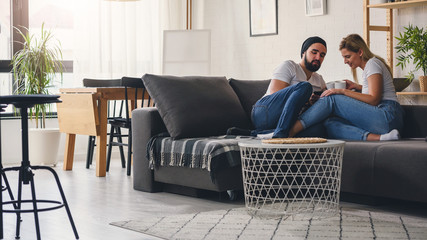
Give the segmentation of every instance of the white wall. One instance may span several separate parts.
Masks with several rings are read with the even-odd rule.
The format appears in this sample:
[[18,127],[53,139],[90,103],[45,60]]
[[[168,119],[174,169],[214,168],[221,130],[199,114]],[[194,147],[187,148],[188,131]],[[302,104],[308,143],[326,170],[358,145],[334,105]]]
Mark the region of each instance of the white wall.
[[[342,38],[351,33],[357,33],[363,36],[363,0],[327,0],[327,15],[311,17],[305,16],[304,0],[278,0],[278,35],[255,37],[249,37],[249,0],[197,0],[193,2],[194,6],[193,29],[211,29],[212,39],[212,75],[219,75],[243,79],[269,79],[275,67],[283,61],[289,59],[299,62],[301,45],[307,37],[317,35],[325,39],[328,45],[328,52],[319,73],[323,75],[326,82],[345,78],[352,79],[349,67],[344,64],[338,46]],[[395,32],[400,31],[410,23],[423,27],[427,21],[427,6],[419,8],[413,8],[394,10],[395,22]],[[386,58],[386,33],[375,33],[371,34],[371,47],[374,53]],[[385,24],[385,9],[372,9],[371,14],[371,24]],[[400,70],[395,72],[397,77],[401,74]]]

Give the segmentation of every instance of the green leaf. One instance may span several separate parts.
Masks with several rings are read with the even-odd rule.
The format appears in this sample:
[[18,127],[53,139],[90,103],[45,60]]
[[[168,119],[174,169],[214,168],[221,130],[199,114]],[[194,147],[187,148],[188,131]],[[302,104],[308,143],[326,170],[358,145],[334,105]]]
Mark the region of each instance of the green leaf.
[[415,66],[416,70],[422,69],[424,75],[427,75],[427,26],[426,29],[415,26],[415,27],[410,24],[408,27],[404,27],[405,31],[399,33],[399,36],[396,36],[397,44],[395,48],[400,55],[396,58],[398,62],[397,62],[396,66],[400,66],[402,69],[405,68],[407,63],[412,62]]
[[[51,32],[44,29],[44,22],[42,25],[40,38],[36,38],[34,35],[30,35],[28,29],[23,27],[26,31],[25,35],[19,28],[14,28],[22,37],[25,42],[19,43],[23,45],[23,47],[20,51],[16,52],[11,61],[13,75],[16,83],[16,94],[49,94],[49,89],[54,85],[53,82],[57,73],[59,73],[61,81],[63,76],[62,53],[60,45],[52,42],[53,36]],[[29,110],[29,116],[32,120],[33,116],[36,121],[36,126],[38,126],[39,115],[41,117],[41,127],[44,128],[46,112],[49,108],[49,105],[37,105]]]

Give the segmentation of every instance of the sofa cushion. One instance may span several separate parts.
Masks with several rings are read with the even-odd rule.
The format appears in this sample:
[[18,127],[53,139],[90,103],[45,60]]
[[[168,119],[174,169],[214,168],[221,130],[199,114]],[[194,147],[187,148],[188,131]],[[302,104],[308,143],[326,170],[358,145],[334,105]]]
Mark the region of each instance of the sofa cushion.
[[342,178],[341,191],[345,192],[370,195],[374,194],[374,168],[376,152],[378,148],[384,144],[390,143],[392,141],[379,141],[375,142],[363,141],[346,141],[344,152],[342,167]]
[[403,140],[398,141],[389,141],[389,144],[381,145],[376,152],[374,167],[374,179],[375,196],[390,197],[398,199],[423,202],[427,202],[427,193],[426,189],[427,175],[427,142],[420,140]]
[[143,81],[150,95],[154,100],[161,116],[171,137],[175,139],[224,135],[229,127],[234,127],[249,128],[251,124],[242,107],[236,94],[231,87],[225,77],[213,77],[191,76],[186,77],[168,76],[145,74],[143,77]]
[[270,80],[241,80],[230,78],[229,82],[231,86],[237,95],[244,109],[247,116],[251,119],[251,113],[253,105],[266,93]]

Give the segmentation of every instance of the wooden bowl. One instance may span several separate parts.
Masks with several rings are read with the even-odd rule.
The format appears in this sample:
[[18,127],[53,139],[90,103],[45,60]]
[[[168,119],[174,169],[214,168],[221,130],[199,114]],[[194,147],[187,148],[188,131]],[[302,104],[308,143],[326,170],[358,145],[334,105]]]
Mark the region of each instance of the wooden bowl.
[[400,92],[410,85],[412,81],[407,80],[407,78],[393,78],[393,83],[395,87],[396,92]]

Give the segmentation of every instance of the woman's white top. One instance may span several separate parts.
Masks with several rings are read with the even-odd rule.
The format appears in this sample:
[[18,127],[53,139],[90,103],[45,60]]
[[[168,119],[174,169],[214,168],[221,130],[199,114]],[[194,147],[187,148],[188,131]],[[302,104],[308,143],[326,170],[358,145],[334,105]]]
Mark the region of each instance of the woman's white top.
[[388,70],[384,63],[379,59],[375,57],[374,57],[370,59],[369,59],[366,64],[362,74],[362,93],[367,94],[369,94],[368,77],[374,74],[382,74],[383,84],[382,100],[390,100],[397,101],[397,96],[395,90],[391,73]]

